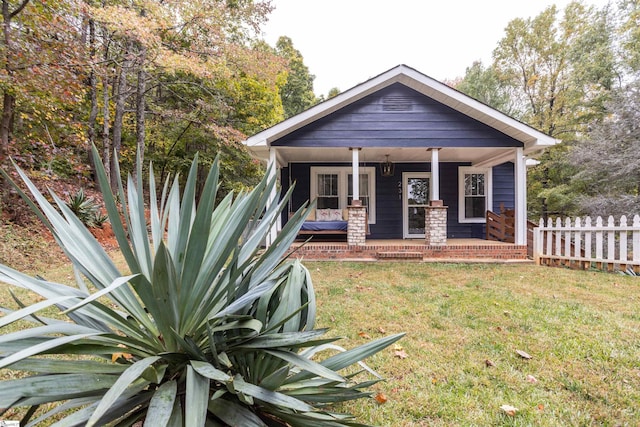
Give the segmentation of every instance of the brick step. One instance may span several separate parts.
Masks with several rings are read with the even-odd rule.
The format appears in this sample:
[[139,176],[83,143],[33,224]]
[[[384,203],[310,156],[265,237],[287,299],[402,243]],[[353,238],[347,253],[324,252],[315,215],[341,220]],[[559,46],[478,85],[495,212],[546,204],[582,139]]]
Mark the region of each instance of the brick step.
[[377,252],[376,257],[381,260],[423,260],[423,252],[407,251],[386,251],[384,252]]

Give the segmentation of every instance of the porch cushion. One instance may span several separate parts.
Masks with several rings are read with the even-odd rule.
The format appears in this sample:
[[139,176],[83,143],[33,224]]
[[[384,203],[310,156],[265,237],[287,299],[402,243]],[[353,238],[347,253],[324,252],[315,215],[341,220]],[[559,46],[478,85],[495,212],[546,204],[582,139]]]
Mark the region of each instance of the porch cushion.
[[338,209],[316,209],[316,216],[315,221],[343,221],[343,215],[342,210]]
[[331,221],[342,221],[343,219],[343,213],[341,209],[329,209],[330,222]]
[[316,221],[330,221],[330,209],[317,209],[316,212]]

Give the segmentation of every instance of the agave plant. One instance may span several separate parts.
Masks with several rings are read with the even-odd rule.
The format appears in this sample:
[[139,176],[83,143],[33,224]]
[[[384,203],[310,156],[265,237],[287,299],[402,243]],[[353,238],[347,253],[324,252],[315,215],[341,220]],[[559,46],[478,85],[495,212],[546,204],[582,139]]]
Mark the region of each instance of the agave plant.
[[[200,197],[196,200],[197,159],[192,165],[181,194],[177,178],[157,190],[152,169],[149,175],[149,224],[146,219],[140,161],[135,180],[128,176],[126,193],[120,181],[116,198],[111,191],[103,191],[106,209],[128,271],[122,273],[91,234],[57,195],[50,204],[21,170],[17,169],[33,198],[29,202],[73,264],[77,286],[69,286],[30,276],[0,265],[0,281],[38,293],[41,301],[15,310],[3,309],[0,328],[20,320],[34,326],[0,336],[0,367],[23,372],[20,379],[0,381],[0,420],[9,408],[25,407],[21,425],[32,426],[52,423],[56,426],[99,425],[189,426],[360,426],[351,415],[332,412],[330,404],[368,396],[366,389],[379,379],[358,381],[356,363],[398,340],[402,335],[389,336],[350,350],[334,352],[320,360],[314,356],[321,348],[338,348],[325,335],[326,329],[315,329],[315,297],[309,273],[299,261],[287,259],[286,254],[307,212],[300,209],[265,250],[262,243],[286,205],[289,193],[278,203],[268,203],[276,180],[265,178],[253,191],[215,200],[218,175],[217,161],[209,173]],[[109,184],[95,147],[93,151],[100,187],[108,190]],[[42,309],[58,309],[60,316],[44,317]]]
[[101,227],[108,218],[100,212],[99,206],[92,198],[87,196],[82,188],[68,198],[66,204],[73,213],[82,223],[88,227]]

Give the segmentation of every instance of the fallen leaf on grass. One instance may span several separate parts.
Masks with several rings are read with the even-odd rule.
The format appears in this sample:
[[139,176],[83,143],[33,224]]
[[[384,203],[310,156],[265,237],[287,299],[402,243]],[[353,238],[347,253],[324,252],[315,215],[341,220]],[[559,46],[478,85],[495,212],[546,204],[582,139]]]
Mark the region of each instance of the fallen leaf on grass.
[[378,327],[377,330],[379,333],[384,334],[386,333],[385,329],[381,327]]
[[520,350],[517,349],[516,352],[519,356],[525,359],[532,359],[532,356],[527,353],[527,352]]
[[485,360],[485,365],[488,367],[495,367],[495,363],[492,361],[488,359]]
[[370,335],[369,335],[365,332],[362,331],[357,334],[362,338],[366,339],[370,339],[371,338]]
[[532,375],[527,375],[526,380],[528,382],[534,384],[538,382],[538,380]]
[[384,394],[380,392],[376,394],[377,395],[373,398],[380,404],[383,404],[387,402],[388,399],[385,394]]
[[511,416],[515,416],[515,415],[518,410],[518,409],[510,405],[503,405],[499,408],[503,411],[508,415]]
[[394,352],[394,357],[396,357],[400,359],[405,359],[408,357],[407,353],[403,350],[398,350]]

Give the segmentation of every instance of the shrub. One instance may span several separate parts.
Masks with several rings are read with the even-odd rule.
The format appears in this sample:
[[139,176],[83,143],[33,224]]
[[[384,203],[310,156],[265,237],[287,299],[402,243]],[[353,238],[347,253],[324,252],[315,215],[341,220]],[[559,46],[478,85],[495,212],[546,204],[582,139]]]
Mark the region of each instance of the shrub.
[[103,223],[107,221],[108,217],[100,212],[100,207],[92,198],[85,195],[84,191],[81,187],[75,194],[71,195],[66,203],[67,206],[76,217],[87,227],[101,227]]
[[[401,338],[395,334],[315,362],[309,355],[334,339],[324,338],[325,330],[315,328],[315,296],[309,274],[302,264],[284,257],[307,213],[301,208],[266,249],[260,245],[287,204],[288,193],[279,204],[267,204],[276,182],[265,178],[253,191],[215,201],[218,173],[217,163],[210,169],[200,198],[196,204],[197,158],[191,167],[181,196],[177,180],[165,183],[158,199],[152,167],[149,176],[150,228],[145,219],[140,162],[136,182],[129,176],[126,195],[120,182],[119,191],[120,209],[112,192],[103,193],[107,212],[130,274],[124,275],[64,202],[54,195],[55,208],[41,195],[23,172],[18,170],[36,202],[30,204],[52,232],[76,270],[77,287],[37,279],[0,265],[0,279],[8,284],[33,290],[45,299],[28,307],[5,311],[0,327],[19,320],[32,322],[33,327],[0,336],[0,367],[24,372],[24,377],[0,382],[0,408],[29,407],[20,425],[35,425],[61,417],[60,425],[129,425],[143,421],[145,426],[333,426],[358,425],[351,416],[332,412],[328,404],[368,396],[364,389],[378,380],[358,382],[351,369],[349,376],[339,372]],[[101,188],[110,188],[95,147],[94,156]],[[65,321],[35,314],[49,307],[57,307]],[[60,404],[33,417],[37,406],[53,402]]]

